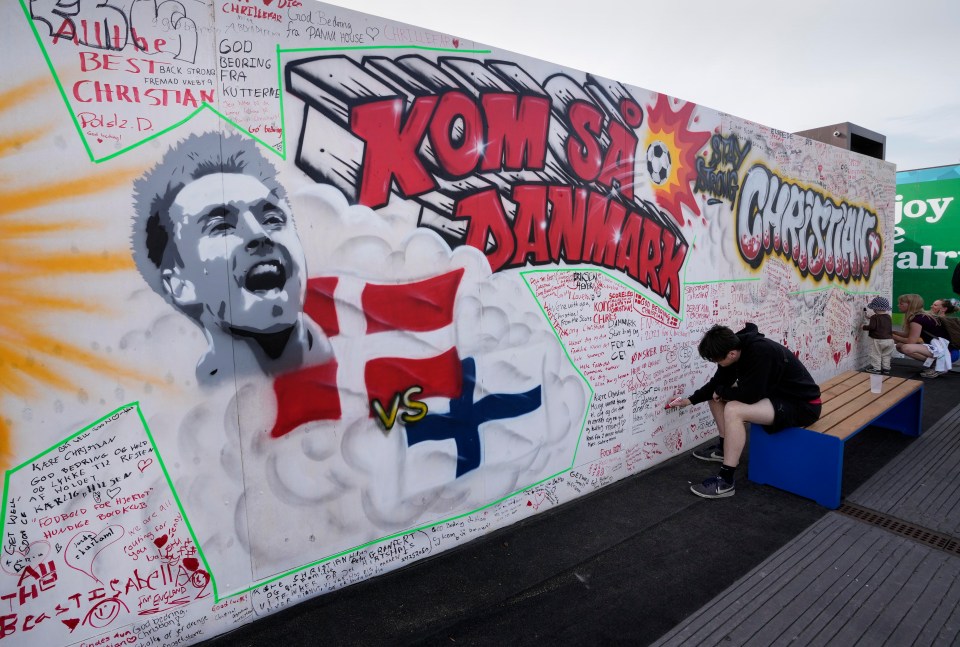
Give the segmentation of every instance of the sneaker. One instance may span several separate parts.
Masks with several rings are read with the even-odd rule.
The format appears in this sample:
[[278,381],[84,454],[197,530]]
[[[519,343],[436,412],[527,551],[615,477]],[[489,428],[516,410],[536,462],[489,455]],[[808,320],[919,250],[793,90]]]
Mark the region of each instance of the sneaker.
[[707,447],[694,450],[692,454],[694,458],[705,461],[712,462],[723,462],[723,447],[721,442]]
[[928,369],[921,372],[920,375],[921,377],[933,379],[945,374],[947,371],[937,371],[934,369]]
[[731,496],[735,494],[735,484],[726,481],[718,475],[705,480],[700,484],[692,485],[690,489],[695,494],[701,497],[708,498],[722,498]]
[[871,367],[868,367],[863,369],[863,371],[872,374],[880,374],[884,373],[879,369],[876,369]]
[[891,373],[891,369],[887,368],[888,369],[883,369],[879,372],[883,375],[890,375]]

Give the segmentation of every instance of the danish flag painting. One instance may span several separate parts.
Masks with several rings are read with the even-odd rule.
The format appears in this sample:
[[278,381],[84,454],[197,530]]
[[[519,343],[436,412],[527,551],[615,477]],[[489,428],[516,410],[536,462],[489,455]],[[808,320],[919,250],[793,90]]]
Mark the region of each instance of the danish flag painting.
[[342,333],[343,312],[352,313],[351,302],[361,314],[358,324],[365,327],[360,353],[283,374],[273,382],[279,411],[270,436],[278,438],[309,422],[342,419],[341,391],[354,375],[366,391],[367,415],[373,417],[375,409],[391,405],[395,417],[400,396],[414,388],[418,399],[443,398],[450,402],[449,413],[427,413],[407,422],[407,446],[431,440],[455,440],[457,447],[457,478],[479,466],[481,461],[480,425],[485,421],[515,417],[541,407],[541,386],[519,394],[492,394],[473,402],[477,366],[473,358],[460,358],[453,334],[454,305],[463,274],[462,268],[423,280],[401,284],[375,284],[366,282],[351,288],[337,277],[310,278],[304,311],[332,340]]
[[[453,305],[464,270],[458,269],[442,275],[413,283],[380,285],[367,283],[361,288],[360,303],[366,326],[366,334],[371,336],[392,331],[426,333],[450,327],[453,322]],[[461,389],[461,366],[456,347],[451,345],[448,349],[429,357],[381,356],[365,360],[363,372],[368,401],[387,402],[396,394],[415,384],[422,389],[421,397],[440,396],[450,398],[459,397]],[[274,384],[278,405],[277,419],[271,433],[273,437],[283,436],[299,426],[312,421],[341,419],[338,375],[340,367],[336,359],[324,364],[303,368],[280,376]],[[337,277],[322,277],[309,280],[304,312],[332,338],[340,334],[340,320],[334,295],[340,282]]]

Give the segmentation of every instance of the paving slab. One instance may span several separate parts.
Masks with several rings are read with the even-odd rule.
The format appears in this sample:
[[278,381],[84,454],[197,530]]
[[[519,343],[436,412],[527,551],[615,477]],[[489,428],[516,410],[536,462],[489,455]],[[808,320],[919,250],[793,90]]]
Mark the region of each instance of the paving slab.
[[834,512],[830,513],[653,644],[658,647],[799,645],[820,646],[853,645],[953,645],[960,639],[960,558]]
[[[832,511],[654,643],[659,647],[702,645],[952,645],[960,642],[960,556],[837,512]],[[955,493],[960,473],[960,405],[956,406],[848,496],[847,502],[876,513],[876,518],[893,517],[957,539],[960,532],[960,500]],[[939,389],[937,396],[949,396],[950,391]]]
[[[847,498],[851,503],[896,517],[955,537],[960,536],[960,498],[956,495],[960,480],[960,403],[955,408],[929,429],[905,451],[899,455]],[[955,397],[960,401],[960,383]]]

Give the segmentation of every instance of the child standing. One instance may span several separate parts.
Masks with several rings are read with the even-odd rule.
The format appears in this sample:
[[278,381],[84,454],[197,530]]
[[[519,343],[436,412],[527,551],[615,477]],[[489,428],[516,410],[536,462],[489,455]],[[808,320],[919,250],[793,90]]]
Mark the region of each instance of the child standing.
[[879,296],[874,298],[867,304],[867,308],[873,312],[869,319],[867,324],[863,325],[862,329],[868,331],[870,339],[869,349],[870,355],[870,366],[865,370],[870,373],[881,374],[889,374],[891,358],[895,345],[892,335],[892,319],[890,313],[891,308],[888,299]]

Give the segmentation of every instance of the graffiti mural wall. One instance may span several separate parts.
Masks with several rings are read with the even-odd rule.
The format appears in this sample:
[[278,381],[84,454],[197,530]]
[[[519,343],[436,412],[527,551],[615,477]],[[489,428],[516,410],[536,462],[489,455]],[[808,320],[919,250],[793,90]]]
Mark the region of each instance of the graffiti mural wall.
[[667,96],[458,38],[306,0],[157,0],[95,1],[17,0],[3,3],[5,73],[0,101],[0,169],[5,197],[0,211],[0,441],[5,477],[0,584],[0,640],[13,644],[191,644],[297,602],[408,565],[637,473],[716,435],[706,408],[666,412],[663,403],[700,385],[712,371],[696,354],[696,341],[715,322],[737,327],[748,321],[793,350],[819,379],[861,365],[861,308],[873,294],[891,295],[894,167]]

